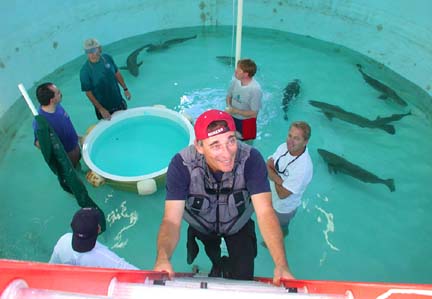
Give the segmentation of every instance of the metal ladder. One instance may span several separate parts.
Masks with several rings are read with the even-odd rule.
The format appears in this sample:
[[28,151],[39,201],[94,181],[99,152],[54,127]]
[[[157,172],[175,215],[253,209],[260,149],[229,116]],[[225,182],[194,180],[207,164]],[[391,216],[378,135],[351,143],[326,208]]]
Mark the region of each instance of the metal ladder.
[[182,277],[171,280],[152,280],[146,279],[144,283],[139,283],[119,282],[115,277],[111,282],[108,288],[106,296],[86,294],[84,289],[81,293],[73,293],[49,290],[30,288],[24,279],[17,279],[11,282],[1,295],[0,299],[26,299],[30,298],[35,299],[43,298],[50,299],[96,298],[117,299],[144,298],[164,298],[213,299],[235,298],[236,299],[255,299],[262,298],[271,299],[275,298],[320,299],[348,299],[353,298],[351,294],[338,295],[330,294],[309,294],[303,289],[293,293],[288,289],[261,282],[253,281],[244,281],[230,280],[222,278],[210,278],[196,275],[193,277]]

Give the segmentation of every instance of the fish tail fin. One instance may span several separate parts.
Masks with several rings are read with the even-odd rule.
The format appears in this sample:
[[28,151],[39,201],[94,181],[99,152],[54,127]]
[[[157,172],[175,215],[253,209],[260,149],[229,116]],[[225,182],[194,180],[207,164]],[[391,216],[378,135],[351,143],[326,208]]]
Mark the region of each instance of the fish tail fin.
[[381,128],[388,133],[392,135],[396,134],[395,133],[395,129],[393,125],[391,125],[385,124],[387,125],[383,125]]
[[385,185],[388,187],[391,192],[394,192],[395,191],[395,187],[394,180],[392,179],[388,179],[384,181]]

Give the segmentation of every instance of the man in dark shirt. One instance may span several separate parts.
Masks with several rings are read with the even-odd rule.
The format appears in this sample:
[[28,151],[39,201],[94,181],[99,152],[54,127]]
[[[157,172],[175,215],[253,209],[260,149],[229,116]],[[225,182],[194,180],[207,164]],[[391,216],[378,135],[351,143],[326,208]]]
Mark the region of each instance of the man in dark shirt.
[[[36,94],[38,100],[40,104],[38,111],[40,115],[44,116],[47,121],[54,130],[59,138],[66,152],[74,167],[77,167],[81,158],[81,152],[79,144],[79,138],[69,116],[60,103],[62,99],[62,94],[55,84],[47,82],[42,84],[37,87]],[[33,127],[35,134],[34,144],[39,148],[39,142],[36,135],[37,125],[36,121],[33,122]]]
[[129,101],[131,96],[123,77],[113,59],[110,55],[102,53],[102,47],[96,39],[92,38],[84,41],[84,49],[88,59],[82,67],[80,73],[81,88],[94,106],[96,115],[98,119],[102,119],[110,120],[113,113],[120,110],[127,110],[127,105],[120,92],[119,85],[123,88],[124,94]]
[[[255,225],[251,218],[255,210],[259,227],[275,264],[274,282],[279,284],[280,278],[292,279],[285,253],[281,230],[271,202],[271,195],[265,162],[257,150],[237,140],[235,136],[235,126],[233,118],[228,113],[217,110],[209,110],[200,115],[195,123],[195,143],[174,156],[169,166],[167,174],[167,191],[164,216],[160,228],[157,244],[157,257],[154,269],[158,271],[167,271],[172,278],[174,272],[170,260],[178,242],[182,218],[189,222],[188,243],[193,241],[190,237],[197,238],[204,243],[206,252],[213,264],[210,276],[220,276],[236,279],[253,279],[254,262],[257,252]],[[225,240],[230,257],[220,258],[220,249],[221,237]],[[188,261],[195,259],[197,252],[193,252]],[[193,247],[188,244],[188,251]]]

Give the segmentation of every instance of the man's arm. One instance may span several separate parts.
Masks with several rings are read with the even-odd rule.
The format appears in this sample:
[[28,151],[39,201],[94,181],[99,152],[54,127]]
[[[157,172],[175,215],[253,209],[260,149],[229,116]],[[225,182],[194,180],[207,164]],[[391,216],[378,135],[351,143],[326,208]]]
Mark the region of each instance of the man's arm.
[[283,185],[280,185],[275,183],[275,189],[277,193],[279,198],[281,199],[285,199],[291,195],[292,193],[291,191],[283,187]]
[[99,112],[102,116],[104,119],[109,120],[111,119],[111,115],[100,103],[96,98],[91,90],[85,92],[87,97]]
[[267,161],[267,163],[266,164],[269,177],[269,179],[277,184],[280,184],[280,186],[283,182],[282,178],[279,175],[276,171],[275,169],[274,162],[273,158],[270,157]]
[[246,118],[256,118],[258,113],[257,111],[249,110],[242,110],[232,107],[231,107],[227,112],[231,114],[235,114],[240,115]]
[[115,76],[119,84],[120,84],[124,91],[124,93],[127,99],[129,100],[131,99],[131,95],[127,87],[123,77],[121,73],[117,69],[117,73],[116,71]]
[[232,114],[235,114],[240,115],[246,118],[257,118],[258,112],[261,106],[261,104],[262,92],[260,88],[254,88],[252,93],[249,99],[247,99],[249,103],[250,109],[248,110],[243,110],[232,107],[228,112]]
[[280,175],[276,172],[274,165],[274,161],[272,157],[267,160],[267,168],[269,176],[269,179],[274,182],[275,186],[275,189],[280,199],[284,199],[291,195],[292,193],[291,191],[283,187],[283,180]]
[[174,275],[174,271],[171,264],[170,260],[175,249],[179,239],[180,229],[183,214],[185,205],[185,200],[166,200],[165,205],[165,210],[162,222],[159,230],[157,242],[157,256],[154,268],[155,271],[167,271],[172,279]]
[[226,100],[226,105],[229,109],[231,107],[232,103],[232,97],[229,95],[227,95]]
[[244,116],[246,118],[256,118],[258,113],[257,111],[249,110],[242,110],[232,107],[232,97],[229,95],[227,95],[226,100],[226,111],[231,114],[235,114]]
[[278,220],[271,203],[271,193],[268,192],[261,193],[252,195],[252,201],[257,218],[258,226],[271,255],[275,265],[273,281],[275,284],[279,284],[281,278],[294,279],[294,278],[290,271],[286,257],[283,239],[283,235]]

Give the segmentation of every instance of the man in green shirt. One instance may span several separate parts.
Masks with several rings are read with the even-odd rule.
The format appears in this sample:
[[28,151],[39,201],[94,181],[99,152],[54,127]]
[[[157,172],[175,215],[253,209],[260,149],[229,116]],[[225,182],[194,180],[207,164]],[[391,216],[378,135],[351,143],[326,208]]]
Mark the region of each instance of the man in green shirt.
[[94,106],[96,115],[98,119],[102,119],[111,120],[111,114],[119,110],[126,110],[127,106],[126,102],[122,96],[120,91],[119,84],[123,89],[125,97],[130,100],[131,96],[123,77],[113,59],[109,54],[102,54],[102,48],[98,41],[92,37],[84,42],[84,49],[88,59],[82,67],[80,73],[81,88]]

